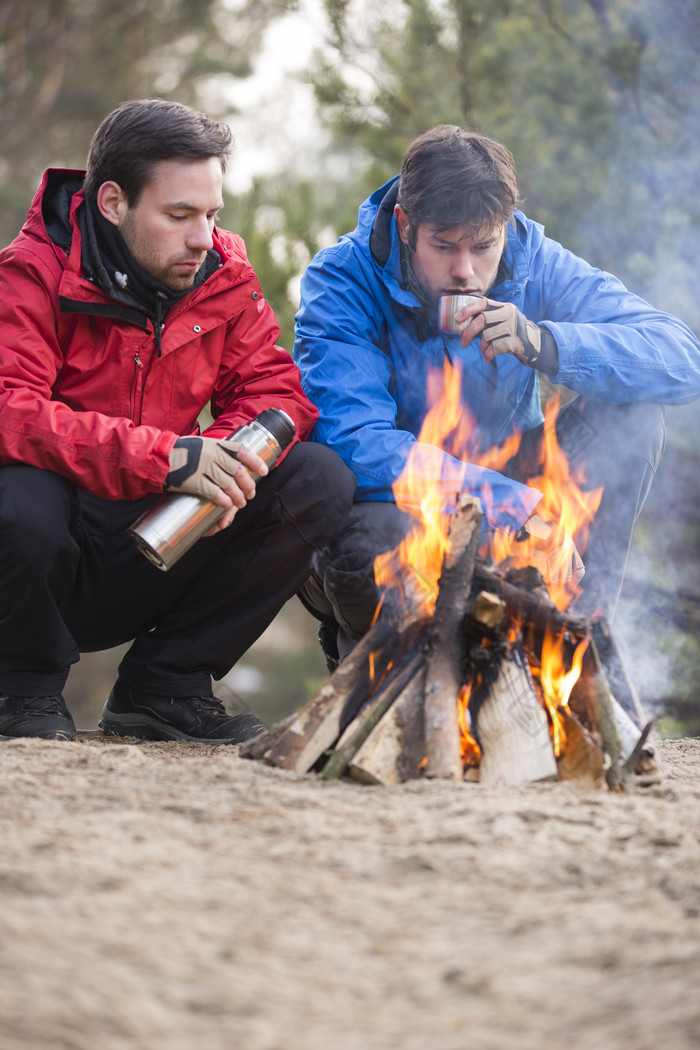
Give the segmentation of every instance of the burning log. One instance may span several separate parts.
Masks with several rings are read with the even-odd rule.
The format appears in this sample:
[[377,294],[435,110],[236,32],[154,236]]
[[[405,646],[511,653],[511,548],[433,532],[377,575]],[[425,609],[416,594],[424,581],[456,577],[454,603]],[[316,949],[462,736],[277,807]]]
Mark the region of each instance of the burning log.
[[[621,790],[622,782],[622,765],[625,758],[615,717],[614,704],[608,681],[594,642],[592,638],[584,657],[582,674],[572,693],[572,708],[574,704],[574,696],[580,697],[583,693],[587,722],[595,727],[600,736],[602,747],[609,760],[609,764],[606,774],[606,780],[610,790]],[[578,698],[575,703],[581,703]]]
[[371,700],[348,728],[322,770],[321,775],[326,779],[337,779],[345,773],[357,752],[384,715],[417,675],[422,683],[422,674],[425,664],[425,658],[421,653],[417,653],[402,666],[397,667],[395,673],[388,675],[383,684],[375,692]]
[[458,713],[458,699],[463,682],[460,631],[470,591],[482,514],[479,501],[472,497],[461,495],[448,532],[449,548],[443,560],[437,601],[432,623],[426,667],[424,720],[427,762],[425,772],[427,777],[463,780]]
[[577,638],[585,637],[590,629],[590,621],[558,609],[549,600],[543,600],[542,595],[508,581],[494,569],[490,569],[478,558],[474,574],[474,583],[481,590],[493,593],[504,601],[509,616],[514,622],[525,624],[541,632],[548,631],[555,635],[565,631]]
[[308,772],[328,748],[332,746],[368,697],[373,685],[386,670],[402,641],[395,616],[390,612],[385,612],[376,621],[318,693],[270,745],[263,755],[265,761],[269,764],[301,772]]
[[[648,739],[653,726],[653,720],[647,723],[641,731],[613,693],[610,682],[594,637],[592,637],[589,648],[584,657],[581,677],[575,685],[570,698],[570,706],[577,717],[595,733],[599,736],[602,747],[610,760],[605,780],[612,791],[628,790],[631,774],[652,776],[658,776],[660,769],[653,746]],[[600,620],[592,624],[592,634],[595,635],[595,629]],[[634,755],[634,765],[630,771]]]
[[557,778],[557,770],[547,716],[540,703],[522,645],[514,643],[505,654],[496,652],[490,667],[483,666],[480,672],[481,684],[474,696],[469,708],[474,707],[473,722],[482,754],[479,781],[490,786],[498,784],[514,785]]
[[558,779],[573,781],[581,788],[598,788],[605,782],[605,761],[602,749],[572,712],[561,705],[557,710],[564,731],[566,744],[557,757],[557,767]]
[[425,667],[423,663],[423,668],[414,676],[395,702],[382,717],[376,728],[358,750],[348,767],[349,775],[357,781],[368,784],[398,784],[421,776],[425,760],[424,711],[424,687]]

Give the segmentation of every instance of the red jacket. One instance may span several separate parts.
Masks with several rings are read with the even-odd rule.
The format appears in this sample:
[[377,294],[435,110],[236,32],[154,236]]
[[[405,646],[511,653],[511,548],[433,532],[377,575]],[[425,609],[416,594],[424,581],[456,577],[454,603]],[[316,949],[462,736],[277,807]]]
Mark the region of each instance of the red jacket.
[[[298,371],[287,352],[275,344],[280,333],[272,309],[263,297],[240,236],[215,228],[214,245],[223,266],[169,310],[161,336],[161,356],[157,357],[152,322],[141,327],[81,273],[81,235],[74,216],[83,198],[82,190],[70,196],[71,180],[81,179],[82,171],[47,170],[19,236],[0,255],[0,464],[20,462],[55,471],[102,498],[133,499],[161,491],[169,468],[169,453],[178,436],[199,433],[198,416],[209,402],[215,422],[204,433],[223,438],[268,407],[282,408],[295,422],[298,438],[305,439],[319,414],[301,391]],[[51,209],[64,193],[63,219]],[[63,220],[63,235],[56,238],[56,230]]]

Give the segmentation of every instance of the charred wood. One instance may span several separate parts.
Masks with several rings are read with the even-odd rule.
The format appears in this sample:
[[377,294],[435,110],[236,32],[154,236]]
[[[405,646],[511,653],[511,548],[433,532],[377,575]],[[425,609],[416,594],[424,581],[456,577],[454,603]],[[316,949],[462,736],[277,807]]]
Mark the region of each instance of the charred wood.
[[590,630],[590,620],[557,609],[552,603],[548,596],[536,591],[531,591],[508,581],[495,570],[488,568],[484,562],[477,559],[474,575],[474,586],[480,590],[484,590],[494,593],[505,602],[509,616],[518,624],[524,623],[532,626],[541,631],[549,630],[556,634],[565,631],[578,638],[584,637]]
[[348,773],[356,781],[367,784],[392,785],[419,778],[422,774],[425,754],[424,713],[424,688],[425,664],[423,669],[416,674],[381,719],[376,727],[359,749],[350,763]]
[[491,668],[482,667],[480,673],[481,682],[470,702],[473,727],[482,752],[479,782],[488,785],[504,784],[513,785],[557,778],[557,766],[552,746],[547,715],[541,705],[531,676],[526,655],[521,645],[514,644],[506,656],[494,651]]
[[449,529],[449,549],[443,561],[438,593],[428,646],[425,686],[425,708],[424,712],[426,755],[425,774],[428,778],[463,779],[458,712],[458,702],[462,683],[462,660],[461,627],[470,593],[482,514],[480,502],[473,497],[460,495]]
[[401,645],[402,639],[394,615],[385,614],[379,617],[314,698],[300,711],[292,722],[272,744],[263,757],[268,764],[307,773],[328,748],[332,746],[369,696]]
[[325,779],[337,779],[345,774],[352,759],[386,712],[407,687],[415,676],[419,676],[422,682],[422,672],[425,666],[425,658],[422,653],[416,653],[406,662],[388,674],[384,681],[375,691],[371,700],[347,729],[351,731],[346,741],[341,741],[323,767],[320,775]]

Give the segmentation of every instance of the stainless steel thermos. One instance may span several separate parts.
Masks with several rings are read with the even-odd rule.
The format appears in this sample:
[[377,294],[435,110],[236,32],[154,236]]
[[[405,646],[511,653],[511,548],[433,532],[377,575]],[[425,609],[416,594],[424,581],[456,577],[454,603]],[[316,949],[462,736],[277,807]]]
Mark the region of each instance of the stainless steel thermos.
[[[210,529],[226,510],[220,506],[195,494],[171,493],[163,496],[146,511],[128,530],[139,550],[159,569],[166,571]],[[295,433],[294,423],[288,415],[280,409],[273,408],[265,410],[251,422],[242,426],[226,439],[237,441],[256,454],[271,468],[281,453],[291,442]],[[245,468],[256,482],[260,478],[251,469]]]

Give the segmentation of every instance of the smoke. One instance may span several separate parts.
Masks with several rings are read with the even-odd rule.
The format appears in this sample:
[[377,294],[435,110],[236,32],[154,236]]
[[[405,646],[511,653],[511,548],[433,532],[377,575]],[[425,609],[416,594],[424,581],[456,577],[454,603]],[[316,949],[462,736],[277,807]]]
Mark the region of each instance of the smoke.
[[614,622],[614,633],[628,671],[646,708],[654,715],[671,714],[689,724],[697,724],[700,717],[697,683],[700,679],[700,506],[697,499],[699,470],[697,404],[673,408],[667,413],[668,447],[635,530],[622,596]]
[[[654,306],[679,316],[698,336],[700,329],[699,263],[700,259],[700,6],[683,0],[644,0],[608,9],[610,49],[607,56],[609,73],[616,62],[621,75],[608,81],[614,128],[605,162],[608,173],[596,205],[577,229],[578,252],[619,277]],[[656,714],[671,713],[700,720],[697,685],[700,675],[700,519],[698,507],[700,448],[697,404],[667,407],[667,448],[635,530],[622,596],[614,621],[614,632],[628,671],[646,707]]]

